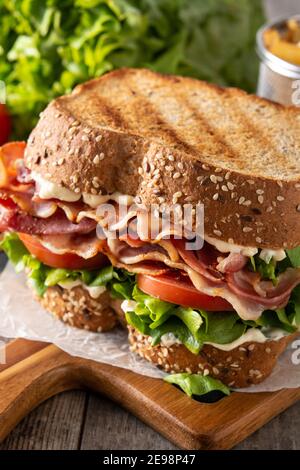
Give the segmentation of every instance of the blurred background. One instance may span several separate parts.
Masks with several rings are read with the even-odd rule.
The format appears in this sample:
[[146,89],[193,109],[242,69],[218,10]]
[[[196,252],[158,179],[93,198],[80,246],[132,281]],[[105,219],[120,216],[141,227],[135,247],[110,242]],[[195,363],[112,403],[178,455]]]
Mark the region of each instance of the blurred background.
[[[227,86],[236,86],[251,92],[255,91],[258,71],[258,61],[255,51],[255,32],[265,21],[267,15],[284,14],[287,10],[292,13],[288,0],[189,0],[0,0],[0,80],[6,83],[7,105],[12,118],[14,138],[25,138],[36,122],[39,112],[56,96],[71,91],[75,85],[118,67],[148,67],[157,71],[192,76]],[[8,124],[0,114],[0,127],[3,133]]]

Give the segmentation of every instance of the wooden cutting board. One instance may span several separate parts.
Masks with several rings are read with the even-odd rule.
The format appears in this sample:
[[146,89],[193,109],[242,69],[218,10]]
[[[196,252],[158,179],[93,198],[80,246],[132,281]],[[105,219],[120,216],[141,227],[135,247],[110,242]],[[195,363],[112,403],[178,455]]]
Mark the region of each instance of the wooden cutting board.
[[292,389],[269,393],[233,393],[215,403],[201,403],[186,396],[183,392],[159,379],[149,378],[124,369],[70,356],[53,345],[19,339],[8,343],[6,354],[6,365],[0,365],[0,442],[4,439],[20,420],[39,404],[48,398],[63,391],[73,389],[92,389],[108,396],[183,449],[229,449],[248,436],[300,398],[300,389]]

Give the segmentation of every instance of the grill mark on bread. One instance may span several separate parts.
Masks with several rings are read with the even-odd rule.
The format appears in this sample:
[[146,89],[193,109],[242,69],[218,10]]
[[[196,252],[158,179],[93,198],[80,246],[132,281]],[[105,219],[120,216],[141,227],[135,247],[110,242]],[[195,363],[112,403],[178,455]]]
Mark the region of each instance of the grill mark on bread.
[[[205,128],[206,132],[210,135],[214,144],[218,145],[218,150],[222,151],[223,155],[225,155],[230,158],[234,158],[238,155],[236,151],[232,146],[220,133],[215,127],[213,127],[205,117],[205,115],[201,112],[187,100],[184,100],[187,107],[196,115],[198,120],[201,121],[201,125]],[[211,160],[209,158],[208,163],[211,163]],[[227,150],[230,149],[230,151]]]
[[249,119],[244,109],[243,110],[237,100],[236,107],[238,109],[241,117],[238,121],[239,125],[243,126],[248,134],[250,132],[253,137],[261,143],[262,148],[270,149],[271,147],[274,152],[274,155],[276,155],[276,160],[278,157],[282,157],[282,163],[286,163],[286,153],[279,150],[278,146],[274,145],[274,143],[272,139],[265,135],[263,126],[255,123],[255,121]]
[[[135,105],[132,108],[138,116],[140,109],[141,104],[146,118],[150,123],[158,125],[168,136],[171,140],[173,144],[174,148],[184,149],[189,154],[195,155],[196,150],[194,146],[191,145],[180,137],[175,129],[164,119],[162,115],[158,110],[155,101],[154,104],[151,100],[151,96],[156,95],[151,93],[147,96],[139,91],[135,85],[135,95],[138,100],[137,105],[133,104]],[[134,87],[134,84],[132,83],[131,87]],[[139,108],[137,113],[137,106]],[[130,85],[130,79],[129,82]]]
[[101,114],[105,114],[104,115],[114,127],[127,129],[128,128],[126,120],[111,102],[108,100],[95,94],[93,98],[98,105],[99,105],[99,109],[101,109]]

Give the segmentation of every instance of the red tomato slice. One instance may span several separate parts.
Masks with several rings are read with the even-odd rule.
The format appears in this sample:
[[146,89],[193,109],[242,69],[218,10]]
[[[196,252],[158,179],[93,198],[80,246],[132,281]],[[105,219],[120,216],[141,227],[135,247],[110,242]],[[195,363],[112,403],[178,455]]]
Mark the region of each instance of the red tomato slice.
[[85,259],[77,255],[72,253],[68,253],[61,255],[53,253],[46,248],[40,243],[32,236],[27,234],[19,233],[17,234],[29,252],[39,260],[48,266],[55,268],[70,269],[95,269],[100,268],[108,264],[107,258],[101,253],[98,254],[94,257],[89,259]]
[[22,159],[23,159],[26,146],[26,142],[11,142],[4,145],[0,148],[0,187],[3,187],[7,185],[16,178],[17,174],[16,161]]
[[208,311],[232,311],[233,307],[225,300],[219,297],[213,297],[202,293],[195,288],[188,278],[180,274],[169,273],[158,276],[152,276],[140,274],[137,277],[138,287],[145,293],[161,300],[183,306],[195,308],[201,308]]
[[0,145],[1,145],[8,141],[11,130],[11,122],[9,114],[7,109],[5,105],[4,104],[0,104]]

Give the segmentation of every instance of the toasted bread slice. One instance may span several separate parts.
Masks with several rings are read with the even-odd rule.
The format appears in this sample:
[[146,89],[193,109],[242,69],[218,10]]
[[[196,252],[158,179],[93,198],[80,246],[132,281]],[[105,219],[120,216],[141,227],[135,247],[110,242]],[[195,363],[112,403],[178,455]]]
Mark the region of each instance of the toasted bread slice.
[[300,245],[300,110],[293,107],[284,107],[236,89],[225,89],[194,79],[162,75],[141,69],[121,69],[77,87],[72,94],[53,101],[42,114],[41,119],[30,137],[26,154],[26,162],[29,168],[41,174],[46,178],[78,193],[83,192],[97,194],[117,191],[139,197],[143,203],[172,203],[176,194],[176,202],[182,204],[203,202],[205,206],[205,230],[207,235],[236,244],[266,248],[289,248]]
[[169,373],[177,373],[186,372],[196,374],[207,374],[220,380],[227,385],[236,388],[245,387],[262,382],[270,375],[279,357],[291,341],[295,338],[295,334],[288,335],[278,340],[269,340],[265,343],[251,342],[247,342],[229,351],[224,351],[208,344],[205,344],[198,355],[192,354],[183,344],[175,344],[168,348],[159,344],[153,347],[151,346],[152,338],[144,335],[140,333],[132,327],[128,327],[129,331],[129,342],[133,351],[150,362]]
[[94,332],[105,332],[114,328],[118,322],[118,318],[111,305],[111,298],[107,290],[97,299],[93,299],[86,290],[79,286],[69,289],[64,289],[58,286],[54,287],[48,287],[45,293],[42,297],[36,297],[43,307],[48,311],[64,322],[72,326]]

